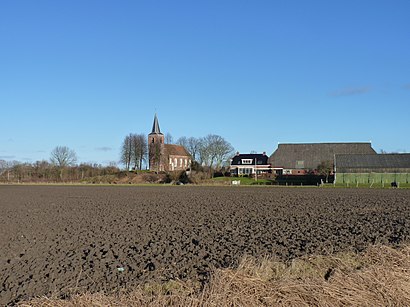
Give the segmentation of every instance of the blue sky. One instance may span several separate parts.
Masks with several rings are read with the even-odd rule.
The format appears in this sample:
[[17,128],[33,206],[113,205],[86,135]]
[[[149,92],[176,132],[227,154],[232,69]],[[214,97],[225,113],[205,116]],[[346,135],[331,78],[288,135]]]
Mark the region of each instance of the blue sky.
[[81,162],[106,163],[119,160],[119,150],[124,136],[129,133],[150,133],[153,117],[157,111],[162,132],[170,132],[175,139],[181,136],[201,137],[210,133],[222,135],[240,152],[254,151],[272,153],[280,142],[340,142],[371,141],[376,151],[410,151],[410,1],[211,1],[5,1],[0,1],[0,159],[32,162],[49,158],[51,150],[58,145],[68,146],[76,151]]

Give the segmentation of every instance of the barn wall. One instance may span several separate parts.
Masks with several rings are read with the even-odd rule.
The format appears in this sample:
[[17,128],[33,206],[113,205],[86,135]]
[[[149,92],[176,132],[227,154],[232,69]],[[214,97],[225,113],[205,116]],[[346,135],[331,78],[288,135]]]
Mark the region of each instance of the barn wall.
[[394,181],[400,183],[410,183],[410,173],[341,173],[337,172],[335,182],[338,183],[370,183],[368,184],[375,183],[390,183]]

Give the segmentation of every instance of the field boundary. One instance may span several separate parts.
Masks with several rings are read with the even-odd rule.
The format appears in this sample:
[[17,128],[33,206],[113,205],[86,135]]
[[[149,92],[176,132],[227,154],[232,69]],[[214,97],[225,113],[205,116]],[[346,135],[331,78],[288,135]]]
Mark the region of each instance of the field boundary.
[[49,307],[96,306],[262,306],[270,305],[279,306],[360,306],[406,306],[410,300],[410,279],[407,274],[410,269],[410,246],[406,245],[396,248],[380,245],[368,247],[363,253],[345,252],[327,256],[317,255],[305,256],[285,263],[269,257],[257,259],[248,256],[244,257],[237,268],[219,269],[214,271],[209,284],[202,288],[193,282],[176,280],[164,283],[148,283],[132,290],[108,294],[102,292],[94,293],[79,293],[65,300],[51,297],[39,297],[19,304],[20,307],[36,307],[45,306]]

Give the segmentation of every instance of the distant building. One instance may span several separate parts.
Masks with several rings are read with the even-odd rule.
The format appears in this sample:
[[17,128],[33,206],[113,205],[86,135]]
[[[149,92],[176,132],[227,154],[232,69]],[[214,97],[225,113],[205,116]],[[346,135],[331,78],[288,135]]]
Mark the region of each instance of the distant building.
[[164,134],[160,130],[158,119],[155,113],[154,121],[151,133],[148,136],[149,158],[149,169],[152,171],[170,171],[185,170],[191,167],[191,156],[188,152],[183,146],[164,143]]
[[262,154],[241,154],[238,152],[231,160],[230,166],[230,170],[231,176],[255,175],[255,173],[259,175],[265,174],[271,172],[271,168],[268,161],[269,157],[267,156],[265,152]]
[[270,156],[269,161],[275,174],[278,175],[304,175],[311,171],[316,170],[321,163],[324,162],[334,161],[335,154],[361,154],[376,155],[375,150],[371,147],[371,143],[305,143],[303,144],[279,144],[274,153]]
[[363,154],[336,154],[334,163],[335,171],[335,179],[336,183],[389,183],[394,182],[405,183],[409,183],[410,179],[410,154],[373,154],[369,155]]

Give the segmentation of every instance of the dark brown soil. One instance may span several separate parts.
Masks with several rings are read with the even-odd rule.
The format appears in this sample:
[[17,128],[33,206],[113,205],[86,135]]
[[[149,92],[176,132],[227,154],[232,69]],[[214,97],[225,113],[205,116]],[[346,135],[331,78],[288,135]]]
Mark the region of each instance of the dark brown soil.
[[206,282],[213,267],[235,266],[244,254],[258,256],[274,254],[284,260],[307,254],[330,253],[351,249],[359,251],[373,243],[399,244],[410,240],[410,190],[329,189],[309,188],[183,187],[116,187],[0,186],[0,305],[11,304],[34,296],[53,295],[64,297],[76,292],[113,291],[134,286],[149,281],[165,281],[178,278]]

